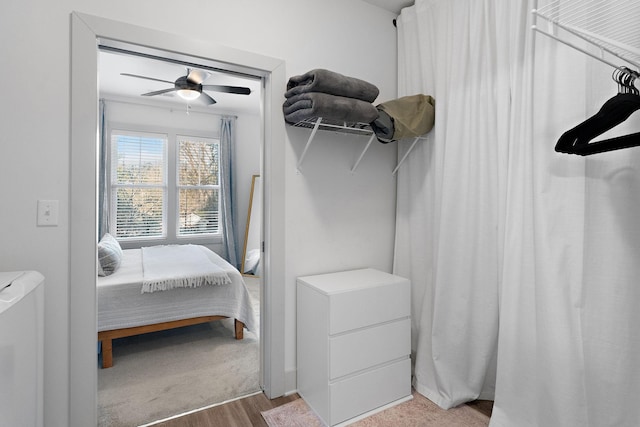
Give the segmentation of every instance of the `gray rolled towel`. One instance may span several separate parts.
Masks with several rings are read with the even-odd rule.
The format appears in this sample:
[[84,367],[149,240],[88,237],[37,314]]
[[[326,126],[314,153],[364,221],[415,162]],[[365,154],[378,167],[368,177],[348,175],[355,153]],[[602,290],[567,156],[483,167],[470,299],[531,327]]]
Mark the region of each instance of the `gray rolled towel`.
[[393,118],[383,110],[377,107],[379,114],[377,119],[370,123],[370,126],[376,135],[377,139],[382,143],[386,143],[394,141],[393,137],[395,132]]
[[369,123],[375,120],[378,116],[378,110],[371,103],[356,99],[320,93],[310,92],[312,93],[304,93],[288,98],[283,105],[283,111],[287,122],[295,124],[308,118],[319,117],[351,123]]
[[379,93],[379,89],[374,85],[358,78],[350,77],[331,71],[324,69],[315,69],[301,75],[291,77],[288,82],[285,97],[289,98],[302,93],[314,92],[318,92],[362,100],[368,102],[373,102],[377,97]]

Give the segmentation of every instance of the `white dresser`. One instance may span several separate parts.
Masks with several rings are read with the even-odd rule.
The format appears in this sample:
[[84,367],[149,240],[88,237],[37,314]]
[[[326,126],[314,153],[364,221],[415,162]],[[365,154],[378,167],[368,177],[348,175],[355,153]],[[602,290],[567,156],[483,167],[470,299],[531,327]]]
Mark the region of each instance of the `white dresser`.
[[411,395],[410,338],[410,280],[372,269],[349,271],[302,277],[297,279],[297,381],[299,394],[325,423],[332,426],[375,410],[383,406],[407,400]]

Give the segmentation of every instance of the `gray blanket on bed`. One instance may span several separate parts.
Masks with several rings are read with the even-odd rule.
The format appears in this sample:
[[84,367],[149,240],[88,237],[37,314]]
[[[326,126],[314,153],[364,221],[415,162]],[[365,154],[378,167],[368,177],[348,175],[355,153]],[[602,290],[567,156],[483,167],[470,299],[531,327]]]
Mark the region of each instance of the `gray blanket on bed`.
[[368,102],[373,102],[377,97],[379,93],[379,89],[374,85],[358,78],[350,77],[331,71],[323,69],[315,69],[301,75],[291,77],[288,82],[285,97],[288,98],[304,93],[313,92],[318,92],[362,100]]
[[378,116],[378,111],[371,103],[356,99],[320,93],[310,92],[312,93],[304,93],[288,98],[283,105],[283,111],[287,122],[294,124],[310,118],[318,117],[352,123],[369,123],[375,120]]

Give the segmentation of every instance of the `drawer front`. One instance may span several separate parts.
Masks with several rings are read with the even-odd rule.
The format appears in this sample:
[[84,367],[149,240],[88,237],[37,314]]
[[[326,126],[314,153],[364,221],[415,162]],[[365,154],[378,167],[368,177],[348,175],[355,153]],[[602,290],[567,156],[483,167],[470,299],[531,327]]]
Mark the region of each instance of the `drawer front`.
[[410,290],[409,281],[405,280],[395,283],[360,289],[355,291],[332,294],[329,300],[329,319],[330,323],[329,330],[330,335],[390,321],[410,316]]
[[330,417],[329,424],[334,425],[375,409],[411,394],[411,383],[410,358],[398,361],[330,384]]
[[329,378],[333,380],[346,375],[410,355],[410,332],[411,326],[409,318],[400,320],[332,337],[329,343],[330,373]]

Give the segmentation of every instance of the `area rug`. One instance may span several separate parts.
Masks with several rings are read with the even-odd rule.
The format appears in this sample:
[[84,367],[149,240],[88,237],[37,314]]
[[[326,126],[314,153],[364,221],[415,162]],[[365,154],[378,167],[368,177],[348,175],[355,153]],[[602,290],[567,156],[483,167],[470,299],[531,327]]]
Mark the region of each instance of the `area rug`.
[[[259,340],[257,334],[244,330],[244,340],[236,340],[234,336],[234,323],[231,318],[203,324],[115,340],[113,345],[114,367],[98,370],[98,427],[128,427],[139,426],[182,413],[250,394],[259,390]],[[259,313],[259,284],[246,280],[257,314]]]
[[326,425],[315,414],[309,407],[303,399],[296,399],[296,400],[269,410],[260,413],[269,427],[323,427]]
[[[422,395],[414,392],[412,399],[349,425],[356,427],[387,427],[391,426],[414,427],[486,427],[489,423],[489,417],[469,406],[463,405],[447,410],[443,410]],[[321,427],[325,426],[301,398],[291,402],[267,411],[262,412],[262,416],[270,427]]]

